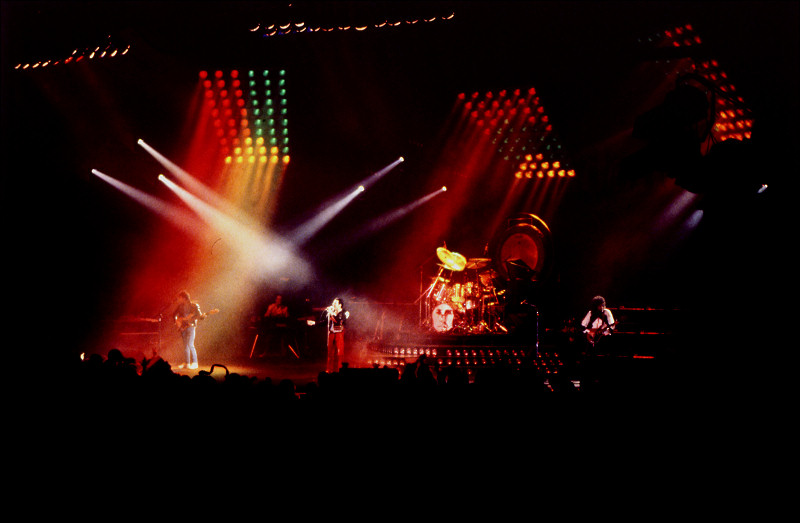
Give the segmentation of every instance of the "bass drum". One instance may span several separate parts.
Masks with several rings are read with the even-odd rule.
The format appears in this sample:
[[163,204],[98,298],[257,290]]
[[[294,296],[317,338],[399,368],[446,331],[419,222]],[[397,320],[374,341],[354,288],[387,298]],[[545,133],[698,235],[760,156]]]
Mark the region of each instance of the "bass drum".
[[551,232],[548,226],[541,218],[532,214],[518,214],[508,220],[507,228],[496,234],[490,246],[496,270],[503,279],[508,280],[516,279],[535,280],[543,280],[547,278],[552,268],[553,249]]
[[453,329],[454,311],[448,304],[443,303],[436,306],[432,313],[432,325],[434,330],[441,333],[448,332]]

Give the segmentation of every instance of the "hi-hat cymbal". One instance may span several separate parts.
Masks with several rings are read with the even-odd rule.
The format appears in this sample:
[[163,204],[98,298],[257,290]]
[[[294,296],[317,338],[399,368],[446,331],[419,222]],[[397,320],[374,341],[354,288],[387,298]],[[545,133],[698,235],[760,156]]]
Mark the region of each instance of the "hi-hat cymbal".
[[463,271],[466,265],[466,258],[462,255],[458,253],[452,252],[443,247],[437,247],[437,255],[439,259],[444,265],[447,268],[454,271]]
[[483,268],[489,265],[492,259],[486,258],[472,258],[467,260],[466,267],[468,269],[478,269]]

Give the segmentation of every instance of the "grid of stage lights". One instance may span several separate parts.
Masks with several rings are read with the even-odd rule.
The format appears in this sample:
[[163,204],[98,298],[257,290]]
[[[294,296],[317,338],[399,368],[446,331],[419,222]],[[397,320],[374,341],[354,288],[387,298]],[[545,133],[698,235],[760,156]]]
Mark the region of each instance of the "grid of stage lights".
[[503,365],[527,366],[544,374],[556,374],[563,368],[563,363],[557,353],[544,353],[539,351],[534,347],[517,347],[513,348],[505,347],[478,347],[474,348],[462,347],[455,348],[415,347],[386,347],[378,350],[375,356],[368,363],[374,366],[394,368],[402,367],[409,360],[415,360],[422,356],[435,361],[437,365],[445,367],[450,366],[469,368],[492,367]]
[[454,19],[455,13],[444,16],[435,16],[428,18],[415,18],[392,21],[384,20],[378,23],[368,24],[330,25],[325,26],[303,22],[291,22],[284,24],[272,24],[262,27],[260,24],[250,30],[251,32],[258,33],[265,37],[271,37],[312,32],[322,32],[351,31],[361,32],[371,30],[394,28],[402,26],[440,22],[445,22]]
[[695,74],[703,78],[707,84],[713,85],[718,94],[715,98],[715,123],[712,129],[712,135],[715,142],[725,141],[729,139],[744,140],[751,138],[753,123],[753,116],[751,110],[745,106],[744,100],[736,91],[736,87],[730,81],[726,72],[721,69],[719,63],[715,60],[699,59],[692,58],[692,49],[702,44],[703,40],[696,32],[690,23],[663,31],[646,39],[647,43],[654,46],[658,49],[674,51],[680,57],[684,55],[686,63],[682,64],[680,74]]
[[492,91],[486,92],[482,97],[477,91],[469,95],[462,93],[458,95],[473,125],[490,138],[496,152],[506,161],[512,162],[516,165],[515,178],[534,178],[575,177],[575,170],[568,167],[563,148],[559,142],[535,88],[530,88],[525,91],[518,89],[512,91],[502,90],[496,93]]
[[203,84],[205,100],[211,115],[217,138],[226,163],[288,163],[290,159],[289,152],[286,70],[271,71],[265,70],[248,70],[243,75],[237,70],[232,70],[228,73],[218,70],[213,73],[201,71],[199,75]]
[[753,118],[751,110],[745,107],[743,98],[737,94],[735,86],[729,82],[727,74],[719,68],[717,60],[710,60],[691,64],[692,71],[698,74],[714,84],[718,90],[726,94],[724,97],[720,96],[716,97],[716,117],[712,132],[716,141],[724,141],[729,139],[746,140],[752,137]]
[[13,68],[17,70],[23,70],[43,68],[95,60],[106,59],[124,56],[130,51],[131,46],[129,45],[122,47],[113,43],[109,37],[108,41],[104,45],[85,48],[75,48],[70,55],[64,58],[51,58],[34,62],[24,63],[19,63]]

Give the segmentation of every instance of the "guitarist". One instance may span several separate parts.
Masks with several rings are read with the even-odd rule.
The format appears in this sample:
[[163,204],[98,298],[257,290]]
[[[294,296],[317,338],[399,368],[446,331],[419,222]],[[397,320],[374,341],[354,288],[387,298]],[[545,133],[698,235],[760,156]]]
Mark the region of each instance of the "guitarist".
[[591,308],[587,313],[581,323],[583,328],[583,332],[589,344],[593,347],[601,337],[611,334],[615,327],[615,321],[611,310],[606,307],[606,300],[601,296],[595,296],[592,300]]
[[187,291],[182,291],[177,296],[178,304],[173,313],[176,324],[180,332],[184,348],[186,362],[178,367],[181,368],[198,369],[197,354],[194,344],[197,322],[204,317],[197,302],[192,302]]

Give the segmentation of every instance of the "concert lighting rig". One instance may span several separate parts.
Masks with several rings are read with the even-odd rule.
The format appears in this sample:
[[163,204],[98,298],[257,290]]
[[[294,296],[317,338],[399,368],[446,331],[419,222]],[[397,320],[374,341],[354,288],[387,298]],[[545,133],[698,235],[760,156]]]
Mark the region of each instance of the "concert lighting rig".
[[515,163],[514,176],[519,179],[566,177],[575,177],[575,170],[569,167],[565,152],[556,135],[549,117],[534,87],[525,90],[517,89],[512,90],[488,91],[482,95],[476,91],[471,94],[461,93],[457,96],[464,110],[468,112],[470,123],[490,139],[496,153],[505,161]]
[[376,23],[347,23],[341,24],[321,23],[300,21],[283,23],[273,23],[266,25],[259,24],[249,30],[266,38],[304,33],[327,32],[337,32],[350,31],[361,32],[372,30],[388,29],[417,24],[430,24],[436,22],[446,22],[454,19],[455,13],[442,16],[434,16],[426,18],[410,17],[390,21],[386,19]]
[[508,366],[519,369],[526,368],[542,375],[555,375],[561,371],[564,364],[557,352],[549,352],[539,351],[536,347],[516,346],[460,346],[433,346],[429,345],[409,346],[397,346],[387,345],[373,348],[372,359],[366,363],[375,366],[393,368],[401,368],[423,356],[439,367],[454,367],[472,371],[485,368],[496,368],[502,366]]
[[707,56],[702,46],[703,40],[697,33],[691,23],[667,29],[644,39],[639,39],[639,43],[648,47],[646,56],[651,57],[655,63],[675,64],[677,81],[690,82],[705,93],[711,105],[712,115],[709,139],[712,144],[730,139],[747,140],[751,138],[754,119],[752,112],[745,104],[743,97],[738,94],[736,86],[730,81],[729,76],[721,67],[718,61]]
[[763,180],[751,180],[756,173],[752,168],[763,154],[750,147],[754,122],[753,114],[717,60],[711,57],[691,24],[670,28],[640,41],[642,60],[662,69],[668,90],[662,102],[639,115],[634,124],[632,136],[644,142],[644,147],[623,160],[622,174],[627,177],[633,177],[656,171],[664,172],[675,179],[678,185],[692,192],[701,193],[724,190],[751,193],[764,186]]
[[127,55],[131,49],[131,45],[121,45],[112,41],[111,36],[108,36],[106,42],[102,45],[97,45],[79,48],[76,48],[67,56],[60,55],[28,62],[21,62],[15,65],[14,70],[29,70],[77,63],[89,61],[114,58]]
[[249,70],[243,76],[235,69],[227,73],[217,69],[213,74],[205,70],[198,73],[204,89],[204,94],[221,151],[226,157],[226,163],[289,163],[288,102],[287,93],[286,70]]

